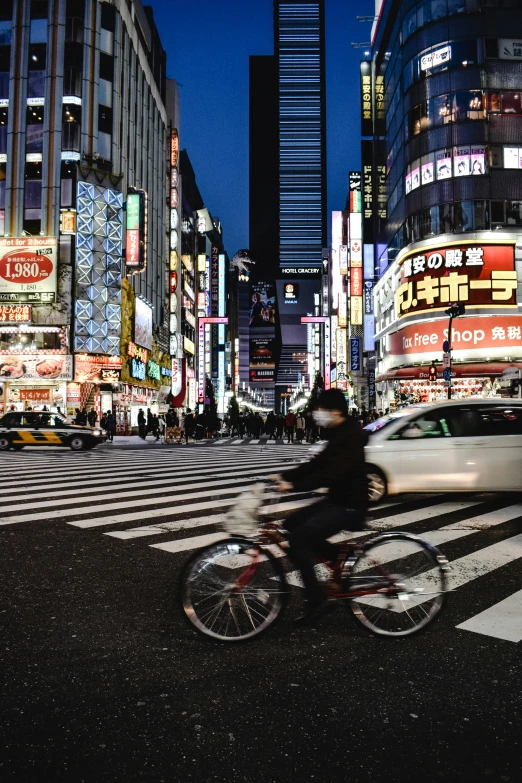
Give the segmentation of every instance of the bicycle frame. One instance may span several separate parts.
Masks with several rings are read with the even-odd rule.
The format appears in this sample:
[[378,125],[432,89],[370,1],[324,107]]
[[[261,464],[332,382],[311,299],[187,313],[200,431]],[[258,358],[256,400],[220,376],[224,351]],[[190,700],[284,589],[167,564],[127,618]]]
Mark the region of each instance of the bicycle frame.
[[[365,580],[365,577],[354,577],[352,571],[356,561],[371,546],[390,537],[390,534],[383,533],[372,538],[363,545],[347,542],[341,546],[337,560],[333,569],[331,582],[326,589],[327,597],[334,599],[346,599],[377,594],[383,595],[397,593],[396,579],[374,560],[368,559],[383,574],[380,580],[373,578],[363,586],[357,583],[357,579]],[[245,589],[255,574],[262,557],[262,550],[274,545],[285,555],[288,550],[283,546],[285,539],[281,534],[279,526],[273,523],[267,523],[263,528],[258,538],[251,540],[257,547],[251,561],[237,578],[233,588],[233,592],[240,592]],[[449,570],[447,559],[433,547],[436,556],[444,570]],[[317,562],[329,566],[329,561],[316,557]],[[417,540],[416,536],[404,533],[402,537]],[[347,582],[348,590],[343,590],[341,586],[343,582]],[[340,583],[340,587],[335,586],[336,582]]]

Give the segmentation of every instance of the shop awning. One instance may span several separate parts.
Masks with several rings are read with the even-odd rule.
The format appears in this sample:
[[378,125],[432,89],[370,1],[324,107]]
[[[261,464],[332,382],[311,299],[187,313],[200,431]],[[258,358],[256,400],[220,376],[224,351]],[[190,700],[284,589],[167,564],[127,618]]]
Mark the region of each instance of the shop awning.
[[[458,363],[452,364],[452,377],[461,378],[484,378],[499,377],[506,369],[511,368],[522,369],[522,363],[498,362],[481,363]],[[429,368],[423,365],[406,368],[400,368],[388,371],[377,377],[375,381],[404,380],[421,379],[428,380]],[[442,367],[439,363],[437,367],[438,373],[442,378]]]

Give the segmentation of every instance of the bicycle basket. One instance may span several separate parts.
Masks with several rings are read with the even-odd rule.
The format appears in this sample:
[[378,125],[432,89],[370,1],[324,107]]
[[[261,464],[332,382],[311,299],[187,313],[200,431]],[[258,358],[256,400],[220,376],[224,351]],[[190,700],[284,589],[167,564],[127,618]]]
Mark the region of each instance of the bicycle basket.
[[263,483],[258,483],[239,495],[236,502],[228,513],[223,525],[225,532],[234,535],[251,536],[255,533],[259,526],[259,512],[263,502],[264,491],[265,487]]

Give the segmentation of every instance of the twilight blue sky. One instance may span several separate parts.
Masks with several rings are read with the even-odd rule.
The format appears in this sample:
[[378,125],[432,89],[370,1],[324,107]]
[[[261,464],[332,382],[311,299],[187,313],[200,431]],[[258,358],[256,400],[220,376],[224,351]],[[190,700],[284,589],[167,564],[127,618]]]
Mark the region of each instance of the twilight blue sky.
[[[181,146],[187,149],[196,173],[198,185],[209,210],[221,219],[227,251],[231,257],[238,249],[248,247],[248,55],[273,53],[273,0],[144,0],[153,7],[155,18],[167,56],[167,74],[179,82],[181,109]],[[356,15],[373,15],[374,0],[326,0],[326,43],[328,210],[344,208],[347,187],[347,172],[360,166],[360,127],[358,65],[363,51],[351,48],[351,41],[369,41],[370,24],[356,22]]]

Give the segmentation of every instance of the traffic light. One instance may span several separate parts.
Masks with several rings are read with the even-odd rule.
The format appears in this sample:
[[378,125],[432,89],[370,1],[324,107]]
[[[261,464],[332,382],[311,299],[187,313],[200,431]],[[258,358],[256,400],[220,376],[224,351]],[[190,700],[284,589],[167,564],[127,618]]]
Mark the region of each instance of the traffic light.
[[456,304],[458,305],[453,305],[445,311],[445,314],[452,318],[464,315],[465,313],[465,304]]
[[432,364],[429,368],[429,381],[433,382],[437,380],[437,368],[435,364]]

